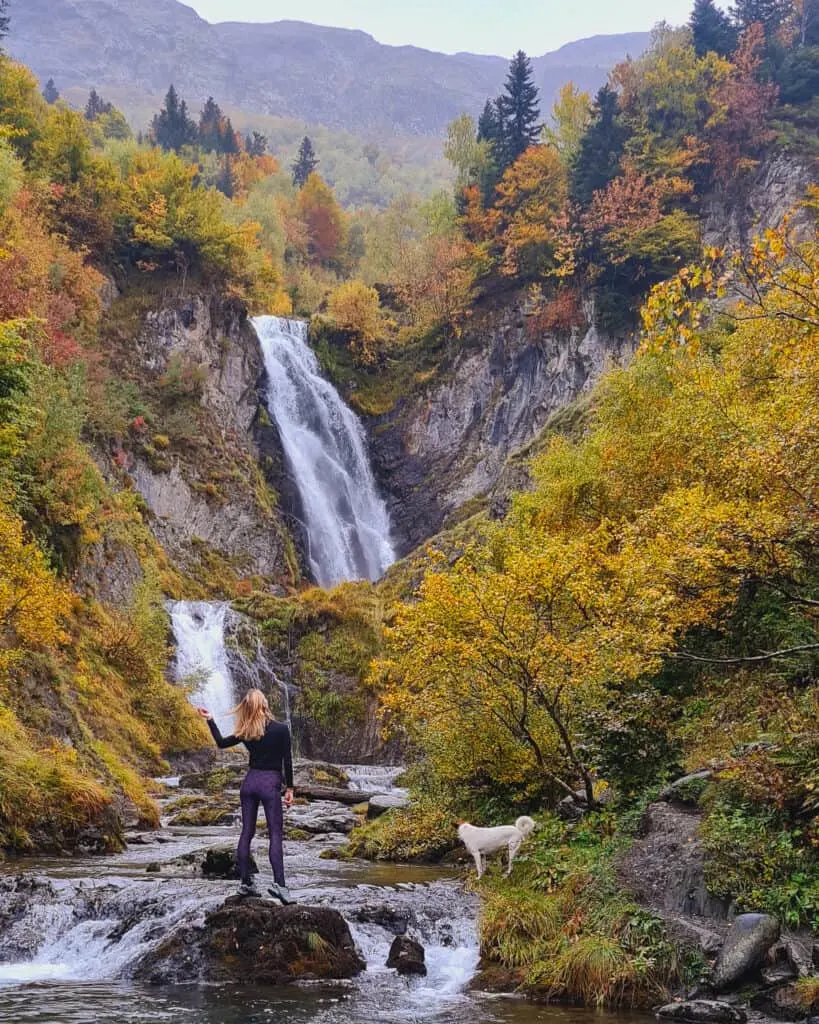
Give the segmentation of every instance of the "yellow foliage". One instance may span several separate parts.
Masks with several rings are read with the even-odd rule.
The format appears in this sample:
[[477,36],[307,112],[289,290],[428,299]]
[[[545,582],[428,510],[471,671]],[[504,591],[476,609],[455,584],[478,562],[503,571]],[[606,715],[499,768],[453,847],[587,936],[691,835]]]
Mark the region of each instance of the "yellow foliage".
[[328,312],[337,327],[350,336],[350,346],[363,364],[372,364],[376,358],[376,345],[383,333],[383,328],[380,315],[379,297],[376,290],[357,280],[342,282],[330,295],[328,301]]
[[25,651],[33,646],[56,645],[66,640],[59,621],[69,612],[70,600],[68,591],[50,572],[40,551],[35,544],[27,540],[22,519],[8,507],[0,505],[0,678]]

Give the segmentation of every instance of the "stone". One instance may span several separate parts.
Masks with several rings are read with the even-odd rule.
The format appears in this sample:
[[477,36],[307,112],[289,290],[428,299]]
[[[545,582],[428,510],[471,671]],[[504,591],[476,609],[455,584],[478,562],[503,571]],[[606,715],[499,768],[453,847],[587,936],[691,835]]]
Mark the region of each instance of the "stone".
[[741,1008],[721,1001],[704,999],[694,999],[667,1004],[656,1012],[657,1019],[689,1022],[693,1024],[744,1024],[747,1020],[747,1013]]
[[798,972],[794,965],[788,961],[784,961],[761,969],[760,974],[762,980],[766,986],[778,986],[798,978]]
[[367,817],[371,819],[378,817],[387,811],[393,809],[400,809],[409,805],[409,797],[402,794],[385,793],[387,794],[376,794],[370,797],[367,812]]
[[395,969],[399,975],[409,975],[426,976],[427,970],[425,963],[425,954],[423,946],[418,942],[405,935],[398,935],[392,943],[386,963],[386,967]]
[[772,915],[748,913],[737,916],[732,923],[714,969],[712,983],[716,991],[722,991],[735,985],[755,972],[764,962],[767,953],[780,937],[780,922]]
[[816,993],[813,997],[796,983],[791,982],[756,994],[751,1000],[751,1008],[775,1019],[785,1021],[796,1021],[804,1019],[819,1013],[819,985]]
[[356,948],[346,922],[337,909],[297,904],[285,906],[260,899],[235,896],[207,915],[203,924],[184,928],[172,935],[139,961],[132,972],[133,978],[157,985],[202,982],[262,985],[279,985],[301,980],[349,979],[361,972],[367,965]]
[[[239,875],[235,847],[231,846],[222,846],[209,849],[205,852],[200,864],[200,869],[203,876],[210,878],[217,878],[229,880],[238,879]],[[251,856],[250,869],[252,874],[257,874],[259,870],[254,858]]]
[[375,924],[397,936],[405,935],[407,930],[410,917],[409,909],[405,907],[396,907],[384,904],[371,905],[365,904],[354,911],[352,916],[356,922]]
[[285,824],[288,829],[298,829],[304,832],[313,834],[326,833],[349,833],[356,824],[356,816],[349,807],[337,802],[324,801],[300,806],[294,806],[285,811]]

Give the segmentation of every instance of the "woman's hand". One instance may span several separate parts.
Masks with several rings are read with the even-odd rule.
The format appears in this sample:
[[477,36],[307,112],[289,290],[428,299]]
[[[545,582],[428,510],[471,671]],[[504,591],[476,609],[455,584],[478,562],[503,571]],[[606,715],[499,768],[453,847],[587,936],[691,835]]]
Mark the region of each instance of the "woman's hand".
[[206,708],[202,707],[197,707],[197,712],[199,716],[209,721],[212,720],[213,716]]
[[284,803],[285,807],[291,807],[293,803],[294,797],[294,790],[291,788],[287,788],[284,794]]

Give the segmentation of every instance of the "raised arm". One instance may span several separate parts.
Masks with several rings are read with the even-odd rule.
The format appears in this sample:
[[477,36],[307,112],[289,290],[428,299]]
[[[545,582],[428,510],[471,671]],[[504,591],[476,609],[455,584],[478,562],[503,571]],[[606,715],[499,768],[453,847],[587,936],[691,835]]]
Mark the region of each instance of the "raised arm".
[[216,743],[219,748],[223,749],[235,746],[243,741],[234,735],[223,737],[220,732],[213,718],[207,718],[207,724]]

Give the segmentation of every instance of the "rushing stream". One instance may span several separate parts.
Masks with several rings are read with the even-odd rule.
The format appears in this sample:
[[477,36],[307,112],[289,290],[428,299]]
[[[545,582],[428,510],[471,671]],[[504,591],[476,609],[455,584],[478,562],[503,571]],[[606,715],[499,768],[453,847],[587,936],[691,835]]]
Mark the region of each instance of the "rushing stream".
[[[286,871],[291,890],[300,903],[332,907],[342,913],[368,968],[352,982],[294,985],[283,990],[192,984],[159,989],[134,981],[141,959],[179,929],[198,924],[236,890],[236,882],[202,879],[192,862],[210,847],[235,844],[237,826],[173,827],[168,816],[161,832],[133,836],[126,852],[111,856],[0,862],[0,1024],[350,1024],[528,1024],[535,1021],[576,1024],[601,1017],[584,1012],[531,1006],[517,999],[469,993],[469,984],[478,964],[477,901],[451,869],[324,859],[321,852],[344,838],[329,832],[285,844]],[[387,512],[377,493],[360,424],[321,374],[299,322],[266,317],[255,320],[270,381],[268,403],[302,498],[311,567],[320,585],[380,576],[393,560]],[[246,685],[280,691],[282,712],[289,720],[290,692],[268,664],[259,642],[228,651],[224,634],[240,620],[226,603],[175,602],[168,605],[176,646],[176,678],[191,688],[191,701],[208,706],[224,729],[230,729],[229,711]],[[425,947],[428,976],[407,980],[384,966],[397,924]],[[360,793],[404,793],[395,787],[400,767],[345,765],[350,788]],[[177,778],[166,780],[166,803],[179,793]],[[262,890],[268,884],[262,848],[257,844]],[[286,812],[297,827],[299,811],[312,814],[316,804]],[[232,753],[224,764],[237,764]]]

